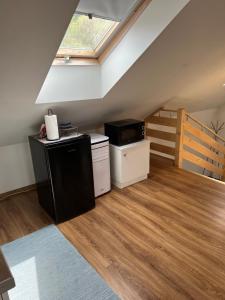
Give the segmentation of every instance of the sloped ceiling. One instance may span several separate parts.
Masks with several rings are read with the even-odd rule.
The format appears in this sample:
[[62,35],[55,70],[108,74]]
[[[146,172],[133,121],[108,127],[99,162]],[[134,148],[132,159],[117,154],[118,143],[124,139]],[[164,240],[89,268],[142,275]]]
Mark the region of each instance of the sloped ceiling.
[[[163,104],[172,99],[185,99],[185,103],[190,106],[191,110],[200,110],[223,104],[225,100],[225,88],[221,86],[225,81],[225,0],[214,1],[210,0],[192,0],[170,24],[159,37],[114,87],[103,100],[90,100],[78,102],[70,102],[53,106],[61,119],[68,119],[85,128],[92,128],[100,125],[105,121],[127,117],[143,118]],[[33,60],[30,52],[23,57],[13,57],[15,51],[8,49],[7,42],[5,48],[0,48],[0,60],[1,64],[0,75],[0,99],[1,103],[0,118],[0,145],[12,144],[25,141],[28,134],[33,133],[37,129],[48,106],[34,104],[35,98],[42,83],[43,75],[49,68],[49,59],[54,53],[53,48],[49,47],[49,58]],[[44,30],[51,30],[51,22],[47,21],[49,15],[54,21],[62,37],[76,1],[47,0],[31,1],[23,1],[24,9],[28,9],[25,4],[29,5],[30,11],[35,12],[35,16],[28,16],[37,23],[32,30],[34,33],[39,32],[39,25]],[[35,75],[28,70],[23,70],[23,63],[25,59],[30,59],[31,66],[38,71]],[[57,25],[60,18],[60,12],[64,8],[68,13],[68,17],[61,26]],[[43,43],[39,43],[38,48],[35,53],[41,56],[46,50],[43,45],[48,45],[48,41],[43,40]],[[0,15],[0,38],[4,36],[3,28],[7,28],[7,20],[1,25],[3,16]],[[53,43],[57,44],[61,39],[53,34]],[[0,2],[7,5],[11,2],[11,8],[16,3],[8,0]],[[39,63],[44,60],[47,68],[42,68]],[[22,42],[28,42],[28,35],[24,35]],[[21,19],[29,18],[23,15],[23,9],[21,9]],[[26,30],[26,21],[21,24]],[[21,43],[21,35],[18,39],[17,44]],[[40,2],[45,9],[39,9]],[[38,88],[36,81],[41,82]],[[43,21],[43,13],[47,20]],[[51,9],[54,2],[54,10]]]
[[[48,103],[48,104],[72,101],[77,101],[93,99],[100,99],[104,97],[142,55],[185,6],[191,0],[172,0],[168,1],[162,0],[147,0],[142,4],[147,6],[131,27],[124,37],[109,54],[105,60],[101,64],[84,66],[80,66],[67,64],[61,65],[53,65],[50,69],[37,99],[36,103],[41,104]],[[99,0],[109,4],[115,0]],[[127,0],[120,0],[120,2],[127,2]],[[92,3],[100,1],[97,0]]]
[[0,103],[1,107],[0,112],[0,145],[4,145],[24,140],[25,136],[31,131],[29,127],[32,126],[33,115],[39,115],[34,104],[44,80],[55,56],[55,54],[78,3],[78,0],[21,0],[17,1],[13,0],[0,0]]

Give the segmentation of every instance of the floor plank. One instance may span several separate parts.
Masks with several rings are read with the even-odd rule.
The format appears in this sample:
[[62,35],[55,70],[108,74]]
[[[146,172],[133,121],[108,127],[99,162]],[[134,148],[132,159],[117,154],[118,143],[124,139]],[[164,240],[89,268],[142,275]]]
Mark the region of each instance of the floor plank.
[[47,215],[40,206],[38,202],[37,192],[34,190],[10,197],[5,200],[0,201],[0,245],[9,242],[33,232],[47,225],[52,223],[51,219]]
[[[157,159],[152,161],[150,178],[134,185],[121,190],[115,188],[109,193],[97,199],[97,204],[95,209],[81,216],[61,224],[57,226],[78,250],[101,275],[122,299],[130,300],[147,299],[225,299],[225,185],[185,171],[177,169],[170,164]],[[51,221],[38,205],[36,192],[32,191],[25,194],[18,195],[0,203],[0,243],[7,242],[27,234],[51,223]]]
[[165,165],[156,160],[151,166],[151,175],[149,179],[122,190],[115,189],[110,193],[98,199],[96,209],[84,215],[64,223],[59,226],[63,233],[76,247],[80,252],[96,269],[123,299],[225,299],[225,289],[224,285],[225,271],[225,186],[221,184],[188,172],[174,168],[170,163]]

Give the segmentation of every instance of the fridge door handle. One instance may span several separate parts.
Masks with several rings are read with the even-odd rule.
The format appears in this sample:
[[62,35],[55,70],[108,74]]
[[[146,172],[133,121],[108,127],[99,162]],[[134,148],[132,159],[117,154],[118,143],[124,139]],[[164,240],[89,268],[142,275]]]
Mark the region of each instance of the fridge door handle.
[[75,148],[71,148],[73,149],[68,149],[67,152],[69,153],[76,152],[78,150]]

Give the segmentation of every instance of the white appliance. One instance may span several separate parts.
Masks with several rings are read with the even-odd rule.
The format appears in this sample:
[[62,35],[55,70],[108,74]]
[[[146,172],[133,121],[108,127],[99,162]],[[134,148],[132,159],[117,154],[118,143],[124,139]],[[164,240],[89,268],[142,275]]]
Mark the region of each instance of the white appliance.
[[94,183],[95,197],[97,197],[111,190],[110,166],[109,149],[109,138],[103,135],[92,133],[91,135],[90,133],[91,141],[92,157],[93,169]]
[[112,183],[119,188],[123,188],[130,185],[140,181],[146,179],[150,170],[150,140],[144,140],[142,141],[122,146],[117,146],[110,144],[111,171]]

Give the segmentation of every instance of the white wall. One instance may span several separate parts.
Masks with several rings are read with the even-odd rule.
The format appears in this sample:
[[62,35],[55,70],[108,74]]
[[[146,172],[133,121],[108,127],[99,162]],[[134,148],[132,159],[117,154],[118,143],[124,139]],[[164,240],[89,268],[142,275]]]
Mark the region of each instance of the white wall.
[[141,16],[132,27],[122,40],[107,58],[104,62],[101,68],[102,88],[102,96],[106,95],[109,91],[138,59],[154,41],[190,0],[172,0],[168,1],[162,0],[152,0],[148,7],[144,11]]
[[36,103],[52,103],[68,101],[80,100],[97,99],[101,99],[100,65],[67,66],[63,65],[57,65],[51,67],[49,72],[38,96]]
[[33,184],[35,182],[32,164],[30,151],[28,143],[14,144],[16,145],[6,146],[0,147],[0,194]]
[[[209,108],[209,104],[215,106],[224,101],[224,86],[223,88],[225,63],[224,57],[225,47],[225,20],[224,16],[225,0],[217,0],[217,5],[211,0],[190,1],[185,7],[105,97],[102,101],[92,99],[85,101],[73,101],[53,104],[49,105],[45,104],[35,105],[35,101],[40,90],[40,85],[49,68],[45,65],[47,59],[44,55],[49,55],[48,60],[50,65],[57,50],[57,44],[50,50],[47,40],[53,43],[53,29],[55,38],[60,39],[59,32],[59,21],[65,18],[64,14],[67,10],[69,1],[53,0],[28,1],[30,6],[26,6],[27,0],[16,1],[4,0],[7,5],[6,9],[0,10],[0,38],[1,42],[0,55],[1,66],[0,75],[0,127],[5,129],[0,131],[0,146],[25,142],[28,135],[34,134],[38,129],[48,108],[52,108],[61,117],[79,126],[90,128],[100,125],[104,122],[121,118],[144,118],[168,100],[174,97],[183,97],[189,100],[193,104],[201,103],[196,110]],[[16,56],[12,54],[12,40],[6,39],[4,28],[9,28],[24,22],[23,27],[16,26],[16,34],[21,50],[16,52]],[[24,37],[29,36],[30,31],[35,32],[35,39],[24,45]],[[202,94],[194,93],[197,85]],[[53,3],[54,13],[49,13],[52,9],[48,3]],[[37,16],[36,7],[43,8]],[[31,18],[33,11],[35,5],[35,19]],[[46,29],[51,27],[51,32],[47,34]],[[40,65],[45,66],[44,72],[40,69]],[[55,3],[61,6],[56,10]],[[70,90],[76,89],[75,83]],[[44,31],[46,37],[42,41]],[[11,12],[9,7],[15,7]],[[55,89],[59,90],[57,83]],[[89,89],[88,83],[85,89]],[[54,16],[57,11],[58,17]],[[38,40],[36,36],[38,30]]]
[[192,116],[202,122],[209,127],[210,127],[211,122],[215,122],[217,120],[218,116],[218,108],[213,108],[215,109],[211,109],[200,111],[195,112],[191,114]]
[[[195,103],[201,103],[198,107],[205,108],[210,106],[215,106],[224,101],[224,86],[223,88],[225,62],[224,57],[225,41],[224,36],[225,20],[224,16],[225,0],[217,0],[217,5],[211,0],[191,1],[185,8],[164,31],[110,92],[103,101],[80,101],[57,104],[56,108],[66,119],[83,126],[88,125],[89,129],[101,124],[105,121],[131,117],[142,118],[150,113],[160,106],[167,100],[175,96],[187,98],[193,108]],[[59,44],[60,35],[64,36],[63,28],[58,28],[59,21],[65,19],[62,13],[69,12],[72,8],[68,6],[68,2],[48,0],[42,1],[29,0],[29,7],[26,0],[17,2],[10,0],[3,0],[10,7],[15,6],[13,18],[10,18],[9,9],[0,10],[0,29],[1,43],[0,56],[1,64],[0,97],[1,105],[0,116],[1,128],[5,129],[0,131],[0,146],[18,143],[26,140],[28,135],[36,132],[47,110],[48,106],[34,104],[44,75],[48,68],[47,64],[53,59],[57,46],[55,42],[55,46],[49,49],[50,45],[46,46],[49,39],[52,45],[53,40],[50,36],[58,39]],[[4,155],[4,160],[1,153],[5,147],[0,147],[0,192],[10,189],[18,188],[20,178],[14,178],[14,168],[11,162],[15,160],[15,166],[20,164],[21,166],[17,173],[19,177],[28,179],[20,183],[20,187],[28,184],[33,181],[30,172],[30,163],[25,159],[19,163],[17,157],[16,144],[7,149],[9,153],[15,153],[15,158],[11,155]],[[16,35],[20,48],[26,46],[26,52],[23,48],[12,55],[13,49],[10,43],[6,40],[5,29],[11,26],[17,28]],[[26,38],[31,29],[35,32],[35,38],[30,41],[28,46],[22,42],[26,39],[21,36],[21,31]],[[33,11],[34,5],[36,17],[35,28],[31,27],[29,21]],[[11,166],[11,174],[4,175],[3,164]],[[55,5],[56,1],[58,9],[54,9],[54,13],[58,12],[58,17],[49,13]],[[14,26],[18,22],[24,23],[23,29]],[[37,5],[43,8],[41,14],[37,15]],[[45,65],[45,71],[39,69],[40,64]],[[40,16],[45,15],[44,22],[40,22]],[[51,33],[47,34],[45,28],[51,28]],[[64,21],[65,28],[68,21]],[[38,40],[36,34],[39,29]],[[50,58],[45,57],[47,52]],[[6,176],[9,182],[5,183]],[[29,72],[24,71],[29,67]],[[24,155],[20,156],[26,157],[24,149]],[[42,56],[37,55],[41,52]]]
[[[9,191],[32,184],[35,182],[32,163],[30,151],[28,143],[21,143],[13,145],[0,147],[0,194]],[[217,121],[215,120],[225,121],[225,104],[224,106],[216,109],[211,109],[192,113],[192,116],[203,122],[204,124],[209,125],[211,121]],[[202,169],[195,166],[187,162],[184,162],[184,167],[185,169],[197,172],[202,173]],[[161,143],[170,146],[174,143],[165,142]],[[160,143],[161,140],[151,139],[158,143]],[[153,128],[157,129],[156,126],[152,125],[152,129]],[[96,130],[89,130],[92,131],[98,131]],[[160,129],[163,130],[162,126]]]

